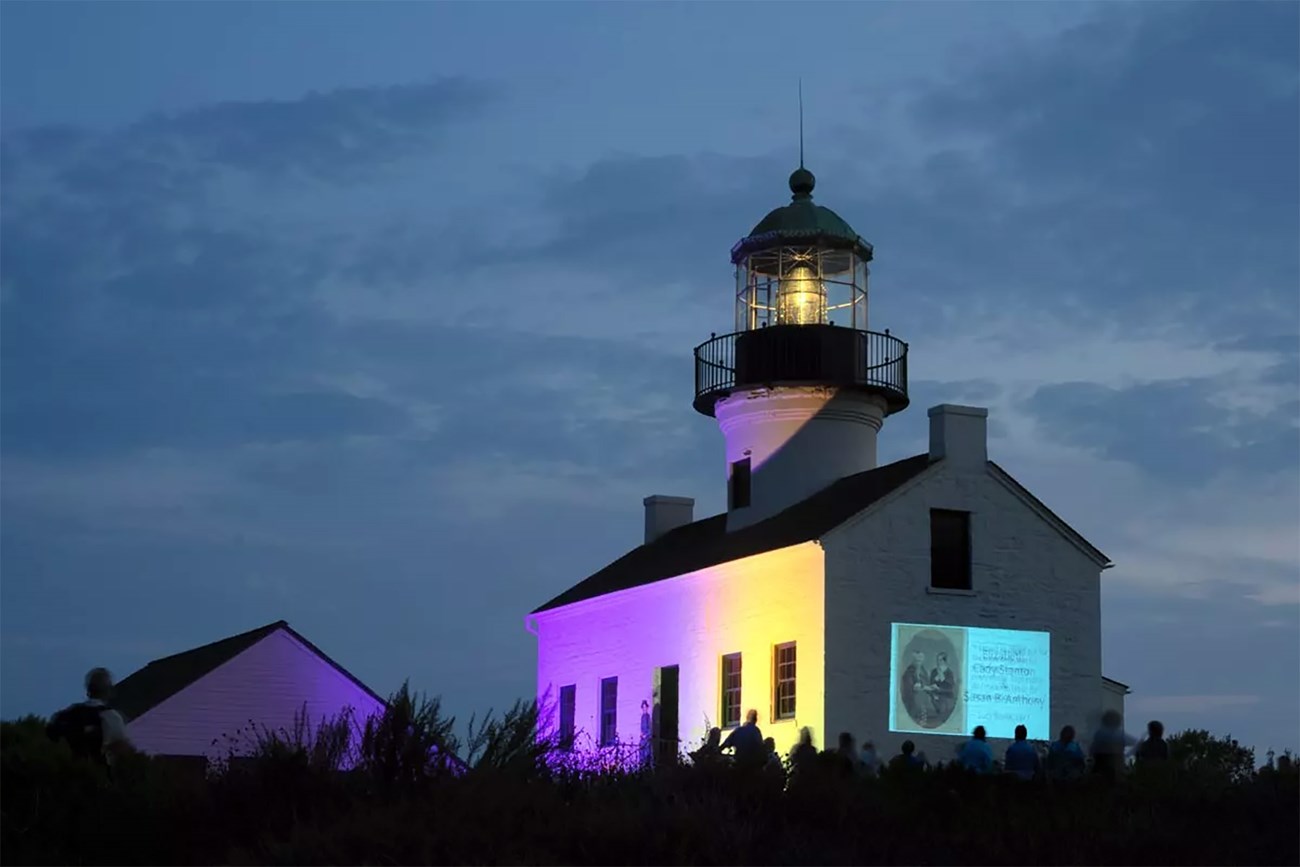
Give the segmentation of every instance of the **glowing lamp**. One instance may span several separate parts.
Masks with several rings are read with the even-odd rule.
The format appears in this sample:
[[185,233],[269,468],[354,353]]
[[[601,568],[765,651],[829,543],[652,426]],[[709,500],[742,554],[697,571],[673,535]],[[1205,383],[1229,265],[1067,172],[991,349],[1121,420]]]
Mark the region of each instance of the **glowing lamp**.
[[816,275],[813,269],[806,265],[797,265],[789,270],[778,286],[776,301],[776,325],[800,325],[823,324],[827,322],[827,293],[825,285]]

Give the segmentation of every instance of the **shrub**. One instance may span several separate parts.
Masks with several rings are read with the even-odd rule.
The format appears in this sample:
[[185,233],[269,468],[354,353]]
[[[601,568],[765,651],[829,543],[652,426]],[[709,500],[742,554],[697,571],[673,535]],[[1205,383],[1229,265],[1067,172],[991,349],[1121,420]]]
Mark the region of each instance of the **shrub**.
[[3,799],[0,803],[0,859],[6,863],[337,864],[369,863],[536,864],[801,864],[971,863],[1040,864],[1218,863],[1293,864],[1300,861],[1300,774],[1287,762],[1254,774],[1230,740],[1189,732],[1171,739],[1177,758],[1158,773],[1057,785],[967,775],[957,767],[869,779],[844,775],[830,761],[816,763],[799,785],[784,789],[778,776],[733,770],[724,763],[641,765],[637,744],[561,754],[544,734],[545,710],[528,701],[469,725],[463,744],[435,701],[414,695],[403,685],[384,714],[359,726],[348,714],[308,726],[305,713],[283,731],[249,728],[243,758],[221,764],[208,778],[179,775],[164,762],[138,756],[116,767],[112,779],[44,737],[43,722],[32,717],[0,726]]

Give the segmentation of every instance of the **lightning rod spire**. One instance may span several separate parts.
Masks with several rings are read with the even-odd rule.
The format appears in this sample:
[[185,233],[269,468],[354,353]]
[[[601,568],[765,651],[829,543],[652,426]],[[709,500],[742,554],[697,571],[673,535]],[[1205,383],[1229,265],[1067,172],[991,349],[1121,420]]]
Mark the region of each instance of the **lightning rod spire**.
[[800,77],[799,82],[799,135],[800,157],[800,168],[804,168],[804,143],[803,120],[802,80]]

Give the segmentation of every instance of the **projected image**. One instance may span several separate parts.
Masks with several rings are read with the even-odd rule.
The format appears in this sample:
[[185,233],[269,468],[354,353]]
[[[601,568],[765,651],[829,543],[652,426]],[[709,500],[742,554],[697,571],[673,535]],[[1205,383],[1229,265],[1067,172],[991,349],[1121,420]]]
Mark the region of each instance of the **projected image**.
[[961,690],[965,680],[960,674],[965,656],[965,630],[961,628],[921,626],[895,625],[895,649],[894,666],[897,695],[892,730],[899,731],[963,732],[964,716],[959,710],[964,704]]
[[1024,723],[1032,740],[1049,738],[1050,678],[1050,634],[1042,632],[898,623],[892,624],[890,731],[961,735],[982,724],[990,737],[1013,737],[1015,726]]

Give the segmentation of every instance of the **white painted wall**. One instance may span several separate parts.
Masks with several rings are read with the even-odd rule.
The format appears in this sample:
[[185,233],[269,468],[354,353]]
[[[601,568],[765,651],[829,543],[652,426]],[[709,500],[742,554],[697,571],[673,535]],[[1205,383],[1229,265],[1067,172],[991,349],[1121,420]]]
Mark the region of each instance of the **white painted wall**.
[[[128,734],[136,747],[148,753],[171,755],[204,755],[214,759],[227,754],[227,745],[223,736],[249,727],[250,720],[273,729],[292,729],[295,716],[306,702],[308,717],[314,723],[325,717],[333,717],[350,705],[359,721],[383,710],[380,702],[284,630],[279,629],[128,724]],[[214,747],[214,738],[222,741]]]
[[749,457],[752,463],[752,505],[728,513],[728,528],[734,530],[765,519],[840,479],[876,467],[878,434],[886,411],[883,399],[851,389],[840,390],[821,386],[768,388],[737,392],[716,405],[716,416],[725,441],[728,479],[733,463]]
[[[888,732],[891,622],[903,622],[1046,631],[1051,633],[1051,726],[1053,733],[1069,722],[1085,737],[1101,703],[1100,566],[997,480],[983,462],[939,461],[914,481],[824,537],[826,563],[826,725],[832,738],[843,729],[874,740],[882,754],[893,755],[908,737],[933,760],[949,759],[962,737],[893,734]],[[972,512],[973,594],[930,592],[929,511],[932,507]],[[998,759],[1008,742],[993,742]]]
[[[1125,714],[1125,700],[1128,691],[1126,687],[1112,681],[1103,680],[1102,703],[1095,720],[1090,720],[1090,728],[1099,723],[1101,714],[1109,710],[1116,710],[1123,718]],[[1141,722],[1130,721],[1125,716],[1125,727],[1131,731],[1140,731],[1142,726]]]
[[[787,750],[796,742],[798,727],[809,726],[821,736],[823,696],[823,556],[820,546],[811,542],[782,549],[535,615],[538,638],[538,694],[556,702],[561,685],[576,684],[575,722],[580,742],[597,740],[600,679],[618,676],[618,733],[622,742],[639,741],[640,701],[652,698],[655,667],[680,665],[680,735],[684,748],[695,749],[706,734],[706,720],[718,726],[721,703],[721,655],[742,652],[742,707],[759,709],[762,732],[775,738],[780,749]],[[772,652],[775,644],[797,640],[797,719],[775,723],[771,722]]]

